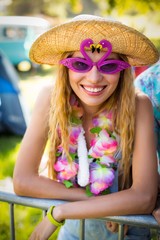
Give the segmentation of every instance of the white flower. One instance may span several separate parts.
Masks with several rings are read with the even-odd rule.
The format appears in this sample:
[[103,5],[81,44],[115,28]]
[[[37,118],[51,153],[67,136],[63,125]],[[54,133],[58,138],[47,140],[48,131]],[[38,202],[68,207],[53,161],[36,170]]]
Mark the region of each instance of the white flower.
[[78,149],[77,151],[79,162],[78,178],[78,184],[82,187],[86,186],[89,182],[89,167],[88,154],[86,142],[84,135],[84,131],[82,127],[82,130],[80,134],[79,133],[78,142]]

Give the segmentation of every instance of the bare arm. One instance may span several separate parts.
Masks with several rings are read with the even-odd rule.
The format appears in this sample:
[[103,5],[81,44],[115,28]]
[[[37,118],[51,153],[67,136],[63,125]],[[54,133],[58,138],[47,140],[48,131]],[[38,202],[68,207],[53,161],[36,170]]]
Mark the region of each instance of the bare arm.
[[40,176],[38,172],[42,156],[47,142],[48,132],[48,118],[50,103],[51,91],[51,87],[47,88],[42,91],[38,97],[34,109],[31,121],[28,127],[22,142],[15,167],[13,179],[14,189],[18,195],[35,197],[44,198],[50,198],[68,200],[78,200],[87,199],[84,189],[78,188],[74,188],[68,189],[62,184],[43,176]]

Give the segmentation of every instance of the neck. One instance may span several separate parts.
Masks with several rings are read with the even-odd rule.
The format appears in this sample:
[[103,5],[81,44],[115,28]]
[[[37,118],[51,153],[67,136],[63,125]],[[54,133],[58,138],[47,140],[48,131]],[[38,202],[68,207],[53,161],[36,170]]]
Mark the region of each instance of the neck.
[[88,119],[93,117],[100,111],[101,107],[102,106],[88,106],[82,103],[81,104],[83,108],[85,118],[87,118]]

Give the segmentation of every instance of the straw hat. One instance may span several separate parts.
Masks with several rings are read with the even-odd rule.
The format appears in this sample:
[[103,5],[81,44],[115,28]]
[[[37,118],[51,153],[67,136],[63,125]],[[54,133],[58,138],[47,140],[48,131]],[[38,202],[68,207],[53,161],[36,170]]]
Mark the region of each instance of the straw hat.
[[47,64],[51,65],[58,64],[61,57],[64,52],[74,51],[78,51],[80,49],[80,45],[83,40],[87,38],[90,38],[97,44],[100,40],[105,39],[111,42],[112,46],[112,51],[116,53],[125,54],[131,66],[138,66],[149,65],[154,63],[158,61],[159,55],[157,50],[153,44],[148,38],[138,31],[119,22],[106,19],[101,17],[90,15],[79,15],[70,21],[52,28],[38,37],[38,38],[33,44],[30,50],[30,58],[33,62],[41,64]]

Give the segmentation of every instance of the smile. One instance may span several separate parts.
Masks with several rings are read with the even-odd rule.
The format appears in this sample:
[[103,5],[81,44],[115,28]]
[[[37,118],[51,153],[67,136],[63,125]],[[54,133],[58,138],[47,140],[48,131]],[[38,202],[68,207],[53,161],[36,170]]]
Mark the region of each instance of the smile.
[[97,88],[83,86],[84,89],[89,92],[96,93],[100,92],[106,87],[95,87]]

